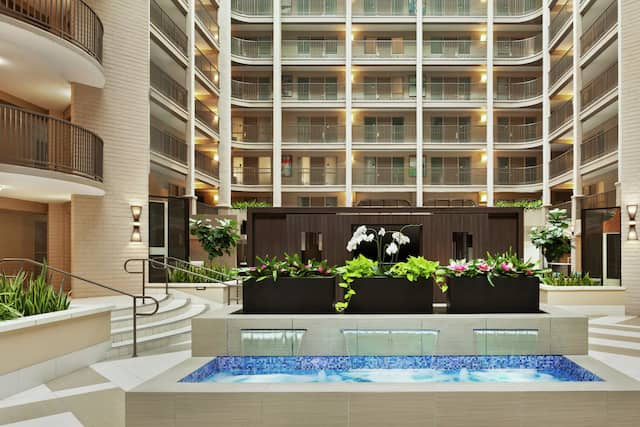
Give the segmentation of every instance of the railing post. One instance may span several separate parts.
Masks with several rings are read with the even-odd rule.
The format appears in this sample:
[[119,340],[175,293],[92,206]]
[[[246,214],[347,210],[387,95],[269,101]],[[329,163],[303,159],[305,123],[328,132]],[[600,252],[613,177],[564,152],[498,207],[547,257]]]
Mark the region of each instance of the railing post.
[[133,300],[133,318],[132,322],[133,326],[133,338],[132,349],[133,347],[132,357],[137,357],[137,299],[134,295]]
[[142,295],[143,297],[146,296],[146,260],[141,260],[142,266],[142,270],[141,268],[142,274]]

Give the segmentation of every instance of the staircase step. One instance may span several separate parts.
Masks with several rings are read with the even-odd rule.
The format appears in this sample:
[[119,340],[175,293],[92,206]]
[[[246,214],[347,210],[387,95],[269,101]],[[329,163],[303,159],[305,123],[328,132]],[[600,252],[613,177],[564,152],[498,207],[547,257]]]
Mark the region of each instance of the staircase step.
[[622,340],[590,337],[589,342],[589,350],[595,351],[640,357],[640,343],[624,341]]
[[625,329],[613,329],[594,327],[589,327],[589,337],[609,339],[630,342],[634,342],[640,344],[640,330],[637,331]]
[[[188,326],[190,327],[192,318],[201,314],[207,309],[207,306],[200,304],[194,304],[189,306],[188,310],[178,315],[161,319],[147,323],[137,325],[137,336],[139,341],[145,337],[164,332],[168,332]],[[133,326],[112,330],[112,342],[114,345],[120,342],[125,341],[132,340],[133,336]],[[155,317],[151,316],[152,320]]]
[[[191,325],[181,328],[155,334],[143,337],[138,337],[137,348],[138,346],[138,353],[160,348],[166,348],[179,343],[183,343],[191,339]],[[133,348],[133,340],[129,339],[113,344],[112,350],[107,355],[107,359],[130,356]]]
[[[145,324],[152,323],[165,319],[179,315],[189,310],[191,301],[190,298],[172,298],[169,302],[161,304],[159,311],[155,314],[151,316],[138,316],[137,321],[138,327]],[[111,325],[112,332],[113,331],[125,328],[131,328],[133,324],[133,315],[131,309],[128,314],[124,316],[120,316],[116,318],[112,318]]]
[[[111,312],[112,320],[120,317],[132,315],[132,307],[131,303],[132,299],[130,298],[125,306],[118,307]],[[139,300],[138,308],[139,312],[151,312],[155,306],[155,303],[151,300],[147,299],[145,303],[141,303]],[[158,300],[161,305],[167,303],[172,299],[172,295],[158,294],[147,294]]]
[[5,427],[53,427],[51,426],[60,427],[85,427],[71,412],[66,412],[58,414],[39,418],[37,418],[10,424],[6,424]]

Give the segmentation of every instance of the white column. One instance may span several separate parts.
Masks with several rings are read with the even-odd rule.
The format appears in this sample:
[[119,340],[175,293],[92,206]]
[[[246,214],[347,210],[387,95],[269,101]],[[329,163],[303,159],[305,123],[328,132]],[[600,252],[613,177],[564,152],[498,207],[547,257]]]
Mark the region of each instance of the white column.
[[493,26],[494,16],[494,2],[490,0],[487,4],[488,15],[487,28],[487,80],[486,84],[487,108],[486,114],[487,142],[486,152],[487,158],[486,166],[487,170],[487,206],[494,206],[494,107],[494,72],[493,68],[494,58],[494,30]]
[[423,161],[423,153],[424,149],[423,144],[423,102],[423,31],[423,1],[417,1],[416,16],[416,113],[416,207],[422,207],[424,203],[424,196]]
[[550,178],[550,171],[551,149],[549,137],[550,131],[550,80],[549,76],[550,66],[550,53],[549,49],[550,35],[549,29],[550,19],[550,7],[545,3],[543,10],[542,39],[543,59],[542,71],[543,87],[543,110],[542,115],[543,155],[542,166],[543,164],[543,187],[542,198],[544,206],[551,206],[551,194],[549,182]]
[[195,193],[195,89],[195,2],[191,1],[187,6],[186,26],[188,43],[187,42],[188,49],[187,53],[188,61],[186,73],[187,103],[187,118],[186,131],[187,153],[187,163],[188,167],[186,181],[185,196],[191,199],[190,213],[197,214],[197,199]]
[[218,206],[227,207],[231,206],[232,159],[232,150],[231,143],[232,139],[231,112],[231,83],[232,79],[231,56],[231,6],[229,1],[222,1],[218,10],[219,24],[219,42],[220,50],[218,58],[220,96],[218,102],[219,131],[220,141],[218,149],[220,182]]
[[[582,124],[580,116],[582,107],[581,96],[582,85],[581,50],[582,20],[578,5],[574,5],[573,10],[573,113],[573,186],[572,209],[572,216],[574,223],[580,218],[581,214],[582,183],[581,166]],[[579,252],[574,244],[571,253],[571,257],[572,271],[576,271],[577,257],[579,256]],[[580,228],[576,227],[576,232],[581,236],[581,229],[582,225],[580,223]]]
[[346,3],[345,51],[346,58],[345,77],[345,97],[346,101],[345,112],[345,131],[346,133],[345,144],[345,207],[353,207],[353,168],[352,159],[353,155],[352,144],[353,139],[352,104],[352,37],[352,2],[347,0]]
[[282,156],[282,95],[282,76],[281,53],[282,38],[281,29],[281,4],[280,0],[273,0],[273,103],[273,149],[272,153],[273,206],[278,207],[282,206],[281,172],[282,166],[281,162]]

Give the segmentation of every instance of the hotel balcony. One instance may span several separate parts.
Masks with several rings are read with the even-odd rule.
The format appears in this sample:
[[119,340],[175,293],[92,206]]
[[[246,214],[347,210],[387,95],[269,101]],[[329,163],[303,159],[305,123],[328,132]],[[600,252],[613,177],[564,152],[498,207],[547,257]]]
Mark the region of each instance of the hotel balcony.
[[354,83],[352,86],[352,98],[356,101],[367,101],[365,105],[369,103],[389,103],[415,101],[415,92],[416,88],[415,84],[400,82],[379,82],[375,83]]
[[560,8],[557,13],[552,16],[551,21],[549,27],[550,34],[549,35],[550,41],[553,41],[561,32],[565,28],[567,23],[572,19],[571,0],[565,0],[563,4]]
[[365,145],[374,144],[416,144],[416,128],[415,124],[404,124],[400,125],[388,124],[374,124],[370,125],[353,125],[352,131],[352,135],[353,144],[361,144]]
[[231,0],[231,8],[232,14],[242,17],[271,17],[273,8],[272,0]]
[[282,58],[283,62],[296,62],[296,60],[308,64],[309,60],[334,63],[344,63],[345,59],[345,44],[344,40],[320,40],[299,39],[295,40],[282,40]]
[[267,83],[259,83],[236,80],[232,80],[231,85],[231,94],[232,100],[239,101],[246,101],[250,104],[261,103],[271,104],[273,97],[272,86],[271,82]]
[[399,61],[415,63],[416,57],[416,40],[409,40],[400,39],[396,40],[354,40],[352,45],[353,47],[352,55],[355,62],[388,61]]
[[219,171],[218,162],[212,157],[208,153],[200,151],[195,151],[195,170],[211,178],[218,179],[219,175]]
[[165,72],[158,66],[151,61],[150,68],[150,77],[151,87],[185,111],[187,107],[187,91],[184,87]]
[[542,125],[541,121],[536,123],[532,123],[513,125],[503,125],[497,124],[495,127],[495,132],[494,136],[496,144],[505,144],[509,145],[524,144],[535,142],[542,143]]
[[565,51],[564,55],[552,63],[549,73],[550,87],[552,87],[562,79],[565,75],[573,70],[573,50],[572,49]]
[[487,45],[486,41],[476,40],[444,40],[432,39],[425,42],[423,46],[423,54],[425,62],[432,62],[444,59],[465,62],[473,62],[484,61],[487,56]]
[[415,169],[403,167],[353,167],[352,172],[353,186],[416,186],[416,178]]
[[581,162],[583,165],[601,158],[609,154],[614,153],[618,150],[618,141],[619,137],[617,124],[597,133],[585,139],[582,144],[581,149]]
[[416,8],[417,10],[416,0],[355,0],[353,4],[353,17],[412,17],[416,15]]
[[542,78],[537,78],[525,81],[506,81],[502,82],[499,76],[496,87],[496,92],[494,96],[496,103],[500,103],[533,104],[541,102],[542,90]]
[[565,174],[573,171],[573,160],[574,162],[573,150],[570,148],[569,150],[557,156],[550,161],[550,177],[553,179],[561,176]]
[[231,53],[235,60],[242,60],[245,62],[259,61],[266,62],[272,61],[273,54],[272,50],[273,40],[254,40],[232,37],[231,42]]
[[188,42],[186,34],[180,26],[175,23],[156,1],[151,0],[150,12],[152,25],[159,30],[159,31],[182,55],[186,56],[188,51]]
[[47,192],[70,195],[75,194],[98,195],[104,194],[100,184],[103,180],[103,142],[101,138],[90,131],[63,120],[0,103],[0,182],[19,195],[21,191],[31,194],[41,193],[48,197]]
[[213,131],[215,135],[209,135],[212,136],[217,137],[218,131],[218,118],[217,114],[213,111],[205,104],[201,101],[195,98],[195,116],[198,122],[205,126],[207,130]]
[[215,89],[219,90],[219,73],[216,65],[199,49],[195,47],[196,50],[195,61],[196,68]]
[[345,17],[346,13],[346,9],[345,0],[281,0],[281,15],[284,17]]
[[569,100],[560,106],[552,110],[549,121],[550,131],[552,135],[556,131],[562,128],[569,123],[571,123],[571,119],[573,118],[573,101]]
[[494,13],[497,18],[512,18],[527,17],[534,14],[542,12],[543,2],[542,0],[495,0],[494,5]]
[[219,37],[219,28],[215,11],[212,10],[212,7],[208,7],[202,0],[193,0],[196,1],[195,8],[196,19],[200,26],[208,32],[212,37],[213,40],[217,45]]
[[542,165],[538,165],[536,166],[501,168],[495,168],[495,173],[494,177],[496,185],[508,186],[519,185],[530,185],[542,183]]
[[343,104],[345,97],[345,89],[344,84],[340,82],[318,83],[313,82],[314,78],[305,78],[304,81],[299,76],[296,83],[282,83],[282,99],[283,103],[333,103],[339,105]]
[[316,125],[312,124],[286,123],[283,126],[283,132],[282,139],[284,144],[306,144],[310,145],[317,144],[321,146],[328,144],[342,145],[345,141],[346,130],[345,125],[339,124],[334,125],[328,124],[320,124]]
[[542,53],[542,37],[539,35],[534,36],[522,39],[504,40],[496,40],[494,46],[494,57],[498,63],[510,63],[516,61],[521,64],[526,60],[532,61],[534,60],[538,60]]
[[583,56],[613,29],[618,22],[618,9],[617,0],[614,0],[600,16],[595,21],[589,28],[584,31],[581,37],[581,52]]
[[448,167],[444,167],[438,168],[430,167],[425,175],[424,184],[430,186],[482,186],[486,185],[487,172],[485,168]]
[[273,140],[273,130],[271,125],[242,124],[237,127],[234,123],[232,135],[232,141],[235,143],[261,145],[271,144]]
[[471,17],[481,17],[483,18],[487,16],[487,0],[468,0],[464,1],[454,0],[423,0],[423,15],[426,17],[446,17],[450,18]]
[[458,82],[434,82],[433,79],[429,82],[425,82],[424,89],[423,99],[430,101],[462,102],[477,101],[482,101],[486,100],[486,86],[484,83]]
[[342,165],[341,167],[311,167],[307,168],[293,167],[289,169],[283,168],[282,173],[282,186],[343,186],[345,183],[345,169]]
[[581,97],[583,113],[608,95],[616,90],[618,86],[618,64],[616,63],[584,86],[581,92]]
[[161,155],[185,166],[187,165],[187,157],[188,147],[185,141],[166,131],[152,125],[150,128],[150,144],[152,152]]
[[487,136],[487,129],[485,125],[445,125],[425,124],[423,133],[424,137],[424,142],[430,144],[441,144],[445,145],[452,144],[473,144],[482,145],[486,144]]
[[258,186],[256,185],[265,186],[272,186],[272,172],[271,168],[241,167],[234,167],[233,169],[232,184],[241,186],[243,185]]

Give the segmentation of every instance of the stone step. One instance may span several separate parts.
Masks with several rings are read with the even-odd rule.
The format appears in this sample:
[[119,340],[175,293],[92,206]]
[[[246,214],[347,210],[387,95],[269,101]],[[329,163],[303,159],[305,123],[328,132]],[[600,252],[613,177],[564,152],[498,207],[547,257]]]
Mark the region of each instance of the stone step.
[[[161,304],[159,311],[155,314],[151,316],[138,316],[137,321],[138,327],[145,324],[158,322],[158,321],[177,316],[189,310],[191,301],[190,298],[173,298],[166,303]],[[112,333],[117,330],[125,328],[131,328],[133,324],[133,315],[131,309],[128,314],[124,316],[120,316],[114,319],[112,319],[111,324]]]
[[589,338],[589,350],[594,351],[617,354],[640,357],[640,343],[624,341],[622,340],[592,337]]
[[[191,340],[191,325],[185,327],[138,338],[138,354],[156,349],[167,348],[175,344],[183,343]],[[126,357],[132,355],[133,345],[133,341],[130,339],[113,344],[113,347],[107,355],[106,359],[110,359]]]
[[[190,327],[192,318],[201,314],[207,309],[207,306],[200,304],[193,304],[188,306],[188,310],[174,316],[164,318],[142,324],[137,324],[137,336],[140,341],[142,338],[164,332],[168,332],[188,326]],[[132,340],[133,336],[133,328],[131,326],[112,330],[112,344],[116,344],[125,341]],[[151,320],[155,317],[151,315]]]
[[614,329],[595,327],[589,327],[589,337],[616,340],[628,342],[634,342],[640,344],[640,330],[637,331],[625,329]]
[[37,418],[4,425],[4,427],[85,427],[71,412],[66,412],[59,414]]
[[[126,316],[132,316],[132,299],[127,297],[126,303],[115,308],[111,313],[112,320],[115,320],[121,317]],[[147,300],[144,304],[139,301],[138,308],[138,312],[151,312],[156,305],[151,300]],[[156,294],[148,294],[152,296],[157,299],[161,306],[169,302],[173,298],[172,295],[159,294],[155,293]]]

